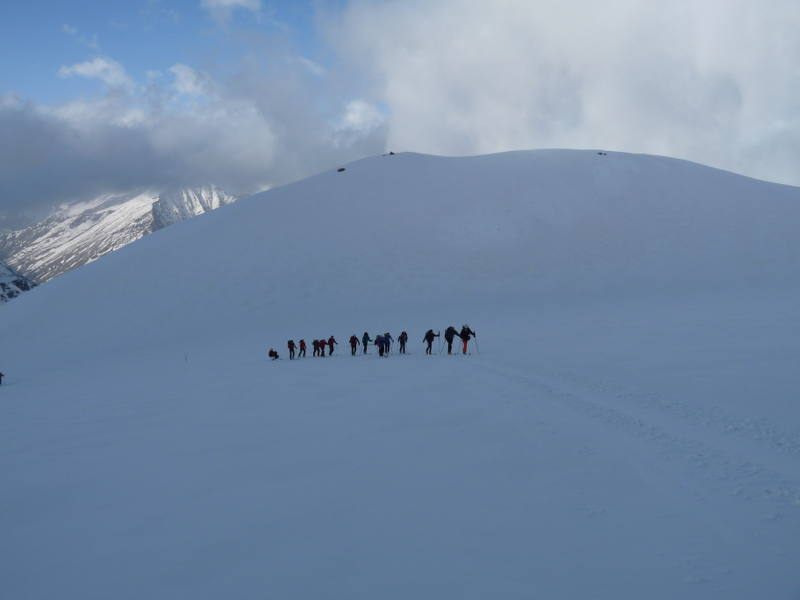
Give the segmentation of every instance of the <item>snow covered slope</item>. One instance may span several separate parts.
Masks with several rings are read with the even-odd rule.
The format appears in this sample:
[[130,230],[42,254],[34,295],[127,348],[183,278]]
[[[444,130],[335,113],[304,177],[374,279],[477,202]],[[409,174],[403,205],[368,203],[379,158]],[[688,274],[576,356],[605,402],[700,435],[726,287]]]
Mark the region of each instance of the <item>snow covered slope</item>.
[[0,235],[0,253],[10,265],[36,282],[43,282],[118,249],[152,232],[177,222],[233,202],[235,198],[212,186],[193,189],[186,188],[172,191],[152,191],[104,195],[88,202],[75,204],[59,210],[41,222],[24,229]]
[[[0,310],[0,338],[22,340],[12,350],[0,346],[0,368],[6,375],[0,393],[1,582],[13,598],[649,598],[795,598],[800,592],[797,557],[800,552],[800,334],[800,189],[761,182],[690,163],[659,157],[580,151],[532,151],[470,158],[444,158],[407,154],[372,158],[246,199],[152,235],[29,292]],[[351,356],[342,348],[351,333],[404,330],[412,335],[409,356]],[[479,333],[470,356],[424,355],[420,341],[425,330],[465,322]],[[342,343],[332,358],[285,361],[285,341],[332,335]],[[268,346],[277,347],[284,360],[265,361]]]

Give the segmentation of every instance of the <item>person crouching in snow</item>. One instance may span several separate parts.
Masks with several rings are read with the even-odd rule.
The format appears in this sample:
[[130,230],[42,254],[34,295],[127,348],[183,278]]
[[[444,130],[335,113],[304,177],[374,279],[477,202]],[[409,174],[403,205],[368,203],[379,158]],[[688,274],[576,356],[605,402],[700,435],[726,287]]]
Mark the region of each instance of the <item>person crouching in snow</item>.
[[271,347],[267,355],[273,360],[277,360],[279,358],[279,354],[273,349]]

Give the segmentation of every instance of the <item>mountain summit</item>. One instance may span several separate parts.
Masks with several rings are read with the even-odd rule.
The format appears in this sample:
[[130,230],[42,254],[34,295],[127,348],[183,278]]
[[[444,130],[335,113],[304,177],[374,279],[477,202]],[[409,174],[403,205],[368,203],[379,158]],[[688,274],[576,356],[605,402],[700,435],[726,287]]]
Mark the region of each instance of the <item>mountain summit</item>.
[[[611,152],[543,150],[464,158],[400,154],[366,159],[240,201],[204,216],[168,227],[39,287],[1,308],[0,345],[3,500],[0,523],[7,551],[0,564],[3,589],[9,597],[386,599],[585,598],[788,598],[797,590],[800,477],[800,368],[800,188],[767,183],[679,160]],[[287,341],[360,338],[409,332],[409,354],[379,357],[372,345],[354,357],[336,345],[332,356],[287,360]],[[448,354],[438,338],[427,356],[422,337],[466,325],[476,333],[466,354]]]

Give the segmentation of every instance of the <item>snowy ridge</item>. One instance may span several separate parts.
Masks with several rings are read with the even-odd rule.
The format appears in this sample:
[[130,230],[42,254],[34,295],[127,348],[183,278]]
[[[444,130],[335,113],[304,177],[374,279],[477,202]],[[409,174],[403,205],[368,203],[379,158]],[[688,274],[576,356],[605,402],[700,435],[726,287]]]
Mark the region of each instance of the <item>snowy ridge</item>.
[[152,207],[153,217],[153,230],[157,230],[178,222],[209,212],[227,204],[234,202],[236,198],[224,192],[213,186],[205,186],[198,188],[185,188],[170,192],[162,192]]
[[[0,562],[0,576],[10,597],[178,598],[520,599],[645,598],[649,600],[791,598],[797,594],[800,545],[800,335],[800,188],[772,184],[678,160],[608,152],[551,150],[462,158],[401,154],[367,159],[248,199],[158,232],[42,286],[3,307],[0,338],[19,340],[12,350],[1,345],[0,472],[5,476],[0,526],[9,549]],[[467,322],[477,333],[469,356],[424,355],[422,333]],[[364,332],[410,333],[408,356],[348,355],[346,339]],[[333,336],[341,343],[332,357],[286,361],[285,341]],[[267,348],[276,347],[283,359],[266,361]]]
[[123,194],[104,195],[90,201],[69,206],[58,211],[46,219],[32,226],[0,236],[0,255],[5,255],[7,263],[37,282],[41,283],[65,272],[93,261],[163,227],[234,202],[235,198],[210,185],[196,189],[183,189],[171,192],[147,191]]

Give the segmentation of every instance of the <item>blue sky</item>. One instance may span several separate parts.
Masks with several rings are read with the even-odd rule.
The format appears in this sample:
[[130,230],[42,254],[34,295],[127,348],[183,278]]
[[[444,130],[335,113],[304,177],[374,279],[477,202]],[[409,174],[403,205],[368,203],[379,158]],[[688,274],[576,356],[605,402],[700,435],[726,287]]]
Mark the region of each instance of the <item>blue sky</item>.
[[780,183],[800,184],[800,1],[772,0],[764,5],[747,0],[607,0],[527,0],[155,0],[48,2],[6,0],[0,8],[0,217],[133,188],[215,184],[234,193],[244,194],[292,181],[359,158],[391,150],[450,155],[468,155],[534,148],[592,148],[674,156]]
[[[0,91],[11,92],[45,103],[63,102],[78,94],[97,91],[99,83],[75,78],[59,78],[58,73],[60,67],[81,62],[97,55],[109,56],[122,64],[134,79],[142,81],[148,71],[163,71],[177,63],[194,64],[206,62],[212,57],[216,60],[233,59],[241,49],[237,49],[234,32],[238,35],[248,32],[282,37],[295,44],[300,52],[315,60],[325,61],[325,50],[315,33],[314,14],[319,3],[300,0],[263,3],[258,13],[241,7],[231,11],[229,21],[223,26],[196,0],[85,0],[76,2],[51,1],[5,2],[0,10],[1,33],[0,38]],[[337,3],[325,2],[334,8]]]

